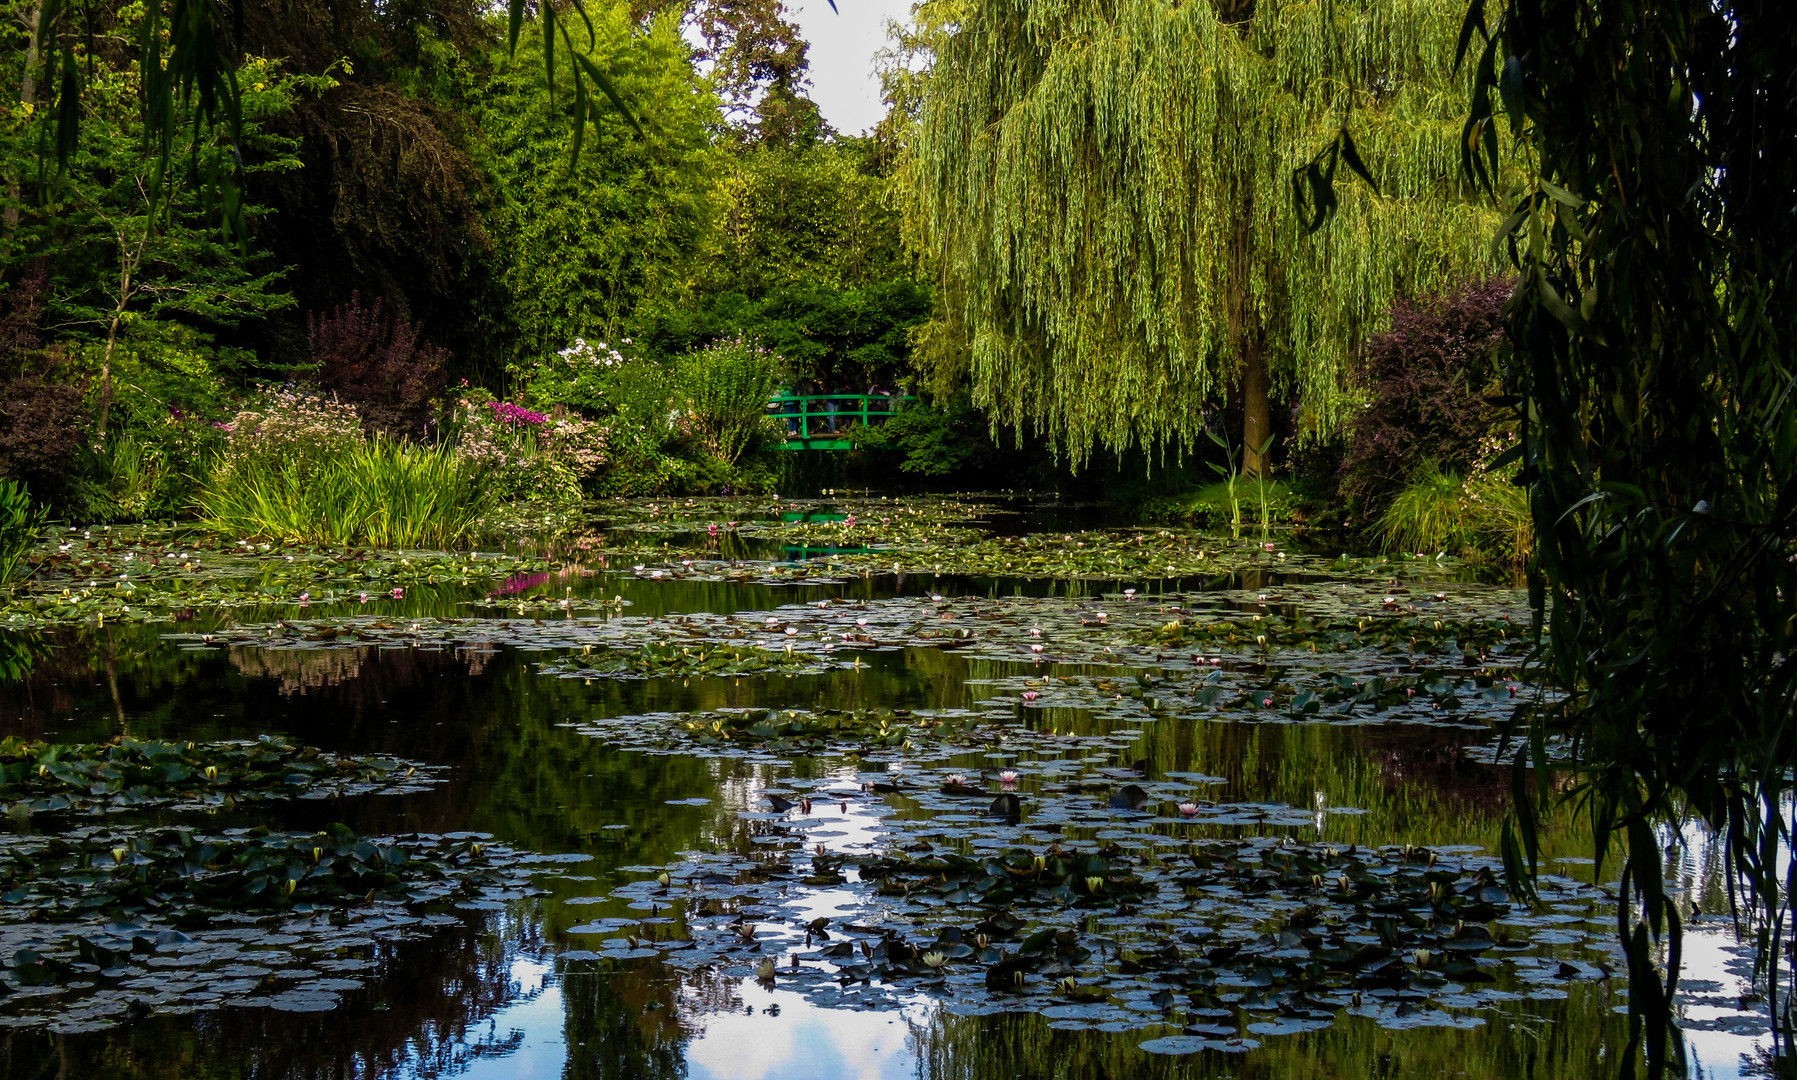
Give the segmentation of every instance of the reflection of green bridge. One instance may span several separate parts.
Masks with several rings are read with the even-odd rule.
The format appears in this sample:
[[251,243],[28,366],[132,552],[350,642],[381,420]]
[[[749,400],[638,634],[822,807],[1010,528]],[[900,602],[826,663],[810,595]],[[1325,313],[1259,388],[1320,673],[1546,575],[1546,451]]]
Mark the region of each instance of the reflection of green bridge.
[[913,396],[839,394],[797,395],[781,394],[769,398],[767,411],[787,429],[783,447],[794,450],[834,450],[850,448],[849,428],[855,425],[878,425],[917,398]]

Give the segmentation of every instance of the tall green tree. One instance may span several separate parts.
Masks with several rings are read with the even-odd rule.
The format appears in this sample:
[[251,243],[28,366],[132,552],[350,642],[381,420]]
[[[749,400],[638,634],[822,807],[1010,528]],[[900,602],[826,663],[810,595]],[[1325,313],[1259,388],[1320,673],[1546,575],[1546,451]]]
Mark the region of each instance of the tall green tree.
[[565,168],[575,131],[550,108],[550,100],[570,101],[574,84],[558,81],[553,96],[543,68],[518,62],[496,72],[476,110],[482,164],[493,178],[492,205],[483,216],[492,244],[492,271],[502,291],[491,322],[492,344],[507,362],[527,362],[568,346],[577,337],[609,337],[644,298],[684,287],[715,221],[722,153],[709,136],[718,121],[717,100],[702,87],[674,19],[660,19],[640,34],[622,5],[591,12],[597,38],[590,62],[604,66],[620,90],[646,105],[640,127],[613,113],[599,114],[577,162]]
[[[0,277],[16,283],[41,272],[45,284],[44,323],[57,355],[70,361],[58,378],[93,386],[95,429],[104,436],[111,420],[116,378],[122,369],[141,395],[156,399],[173,388],[177,398],[156,402],[160,410],[196,404],[184,390],[210,397],[217,383],[205,345],[212,336],[291,305],[281,266],[262,251],[253,232],[232,241],[219,231],[216,186],[225,173],[264,175],[299,169],[292,141],[268,130],[299,101],[331,86],[329,78],[291,76],[271,61],[254,57],[233,73],[242,84],[240,138],[229,142],[218,130],[194,124],[191,110],[177,110],[176,156],[193,167],[168,170],[139,94],[139,51],[121,45],[154,29],[140,5],[93,12],[93,39],[72,55],[83,71],[80,136],[59,168],[43,168],[35,153],[41,122],[32,106],[34,27],[25,28],[20,66],[0,69],[20,78],[19,122],[0,134],[0,168],[7,176],[7,204],[0,222]],[[240,203],[238,219],[253,229],[263,223],[262,207]],[[40,13],[22,6],[20,17]]]
[[699,283],[701,289],[760,298],[772,290],[799,285],[856,288],[905,278],[910,268],[901,250],[897,218],[889,199],[890,179],[881,172],[869,139],[847,138],[794,147],[762,147],[740,151],[725,161],[722,177],[723,210],[712,256]]
[[[1203,440],[1204,408],[1226,392],[1240,399],[1251,451],[1268,439],[1272,395],[1295,394],[1316,423],[1329,428],[1345,415],[1348,359],[1396,297],[1433,291],[1491,266],[1488,239],[1499,218],[1457,170],[1466,78],[1453,74],[1459,0],[1197,0],[960,0],[949,14],[925,10],[922,24],[939,27],[928,77],[896,88],[925,91],[902,171],[908,240],[933,262],[940,316],[923,339],[939,382],[969,377],[974,399],[1002,425],[1040,431],[1077,466],[1097,447],[1186,450]],[[1317,170],[1358,163],[1340,132],[1348,124],[1379,191],[1342,187],[1333,226],[1311,236],[1291,206],[1294,176],[1332,146]]]
[[722,103],[728,140],[739,146],[786,147],[812,145],[830,132],[810,94],[808,46],[783,0],[630,0],[633,15],[641,21],[672,16],[698,39],[695,59],[707,66],[709,78]]
[[[329,85],[329,79],[297,79],[280,74],[269,60],[254,60],[238,73],[245,84],[243,139],[233,147],[212,133],[198,135],[199,146],[176,145],[200,167],[158,179],[159,160],[143,129],[134,73],[129,66],[108,70],[97,65],[84,104],[87,133],[64,174],[43,193],[57,204],[57,214],[31,214],[16,237],[23,258],[47,260],[52,269],[52,315],[71,340],[91,340],[98,385],[95,428],[105,434],[114,393],[114,372],[121,346],[155,355],[159,344],[188,342],[194,329],[204,334],[264,316],[293,303],[283,284],[284,270],[247,242],[233,245],[220,235],[202,192],[208,176],[218,176],[223,160],[241,161],[247,174],[298,169],[291,141],[264,132],[266,121],[289,110],[297,97]],[[245,206],[245,221],[255,223],[262,208]]]
[[1696,816],[1726,839],[1730,867],[1758,942],[1756,979],[1775,1021],[1774,1073],[1791,1077],[1792,995],[1779,976],[1797,933],[1792,913],[1792,762],[1797,759],[1797,230],[1797,21],[1785,0],[1472,0],[1465,21],[1468,66],[1478,77],[1465,130],[1468,174],[1485,182],[1504,163],[1506,131],[1530,173],[1500,234],[1523,278],[1510,315],[1524,467],[1535,521],[1537,619],[1547,630],[1540,672],[1563,695],[1532,713],[1517,759],[1517,830],[1505,849],[1514,876],[1525,884],[1535,868],[1537,807],[1521,785],[1524,766],[1547,768],[1550,736],[1568,748],[1598,854],[1625,840],[1619,927],[1628,958],[1631,1049],[1620,1069],[1632,1075],[1642,1050],[1651,1075],[1684,1070],[1683,1039],[1675,1024],[1681,918],[1657,824]]

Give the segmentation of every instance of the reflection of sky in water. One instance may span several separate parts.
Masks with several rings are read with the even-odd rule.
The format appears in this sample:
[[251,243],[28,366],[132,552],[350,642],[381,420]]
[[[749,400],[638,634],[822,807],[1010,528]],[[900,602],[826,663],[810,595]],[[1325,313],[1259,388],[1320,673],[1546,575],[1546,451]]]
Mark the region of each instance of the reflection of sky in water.
[[[861,1012],[818,1009],[797,993],[766,989],[747,979],[741,993],[745,1011],[704,1018],[705,1032],[687,1045],[686,1054],[690,1077],[720,1080],[874,1080],[914,1076],[916,1064],[908,1048],[909,1019],[920,1019],[928,1007],[918,1002],[905,1011]],[[769,1015],[768,1008],[777,1006],[777,1015]]]
[[523,1037],[514,1050],[501,1056],[477,1056],[470,1059],[459,1075],[475,1080],[520,1080],[561,1076],[569,1055],[563,1031],[565,1019],[563,997],[549,966],[532,960],[520,958],[512,962],[510,974],[522,999],[495,1012],[486,1025],[488,1038],[504,1033],[521,1033]]
[[[1661,845],[1668,850],[1669,889],[1687,911],[1694,904],[1707,914],[1687,921],[1682,946],[1680,1013],[1687,1025],[1686,1039],[1694,1069],[1715,1080],[1741,1076],[1747,1063],[1772,1042],[1770,1034],[1740,1023],[1754,1015],[1739,1008],[1739,996],[1751,991],[1752,933],[1747,927],[1739,941],[1725,905],[1726,854],[1720,839],[1699,822],[1688,822],[1678,829],[1659,829]],[[1777,853],[1777,872],[1781,879],[1788,879],[1792,853],[1787,845]],[[1746,1030],[1689,1030],[1690,1024],[1732,1026],[1739,1024]],[[1788,819],[1793,813],[1793,801],[1787,798],[1782,811]],[[1781,973],[1781,981],[1789,990],[1789,965]],[[1714,989],[1701,987],[1704,982],[1716,984]]]

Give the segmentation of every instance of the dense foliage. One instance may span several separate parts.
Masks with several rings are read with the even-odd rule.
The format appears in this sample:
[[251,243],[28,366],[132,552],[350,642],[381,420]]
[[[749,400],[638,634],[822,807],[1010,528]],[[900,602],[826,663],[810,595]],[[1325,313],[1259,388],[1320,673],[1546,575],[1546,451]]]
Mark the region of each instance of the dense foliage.
[[1391,329],[1370,338],[1356,364],[1354,377],[1368,399],[1346,425],[1349,447],[1342,464],[1344,492],[1350,501],[1377,513],[1426,461],[1451,472],[1464,472],[1475,463],[1480,442],[1490,427],[1493,408],[1486,400],[1497,391],[1503,330],[1502,310],[1514,286],[1506,280],[1496,279],[1466,286],[1447,295],[1402,302],[1391,311]]
[[[1269,396],[1296,395],[1318,427],[1334,428],[1347,414],[1349,359],[1395,298],[1434,291],[1489,266],[1494,210],[1456,171],[1465,77],[1453,72],[1459,1],[1259,4],[979,0],[943,14],[918,124],[902,173],[909,234],[933,260],[940,314],[927,339],[939,378],[969,377],[975,402],[1008,427],[1040,429],[1077,465],[1097,446],[1190,449],[1204,443],[1205,406],[1225,392],[1241,397],[1250,474],[1271,432]],[[1292,211],[1293,175],[1334,144],[1347,117],[1377,190],[1343,189],[1331,228],[1311,235]]]
[[[1797,222],[1789,210],[1797,173],[1797,30],[1786,4],[1765,0],[1639,4],[1607,0],[1506,0],[1467,8],[1468,63],[1478,75],[1465,141],[1468,173],[1487,181],[1500,162],[1499,128],[1508,125],[1539,172],[1517,193],[1501,238],[1522,276],[1508,324],[1517,349],[1507,377],[1520,398],[1521,457],[1536,528],[1536,605],[1548,635],[1541,672],[1565,696],[1540,705],[1516,754],[1518,829],[1506,848],[1513,874],[1525,883],[1537,865],[1534,801],[1523,794],[1523,767],[1547,767],[1549,738],[1565,739],[1574,753],[1578,798],[1600,855],[1624,840],[1620,931],[1628,953],[1630,1033],[1653,1075],[1684,1069],[1684,1040],[1674,1024],[1682,914],[1672,900],[1657,820],[1699,817],[1726,839],[1729,866],[1744,890],[1746,919],[1759,936],[1757,980],[1787,1041],[1792,1033],[1791,995],[1779,969],[1790,948],[1791,761],[1797,756],[1797,666],[1790,651],[1797,613],[1797,408],[1792,392],[1792,329],[1797,326]],[[1788,1040],[1773,1067],[1790,1072]]]

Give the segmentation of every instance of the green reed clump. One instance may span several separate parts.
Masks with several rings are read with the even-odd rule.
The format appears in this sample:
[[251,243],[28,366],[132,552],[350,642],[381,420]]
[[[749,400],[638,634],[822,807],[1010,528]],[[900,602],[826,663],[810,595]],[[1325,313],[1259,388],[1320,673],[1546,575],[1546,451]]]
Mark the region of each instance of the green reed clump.
[[1379,520],[1378,533],[1388,550],[1470,552],[1522,565],[1533,549],[1533,528],[1525,491],[1499,477],[1476,476],[1470,480],[1427,461],[1418,467],[1410,483],[1397,494]]
[[1433,551],[1456,550],[1463,546],[1472,530],[1465,502],[1464,481],[1459,474],[1441,469],[1430,460],[1418,468],[1411,482],[1398,493],[1380,519],[1379,532],[1388,549],[1411,551]]
[[43,508],[34,505],[25,486],[14,480],[0,481],[0,583],[10,579],[43,526],[45,515]]
[[332,453],[311,459],[257,455],[241,457],[220,468],[195,500],[203,527],[233,537],[249,535],[292,542],[390,547],[451,547],[467,539],[494,501],[482,469],[457,456],[452,447],[419,445],[379,436],[351,442]]

